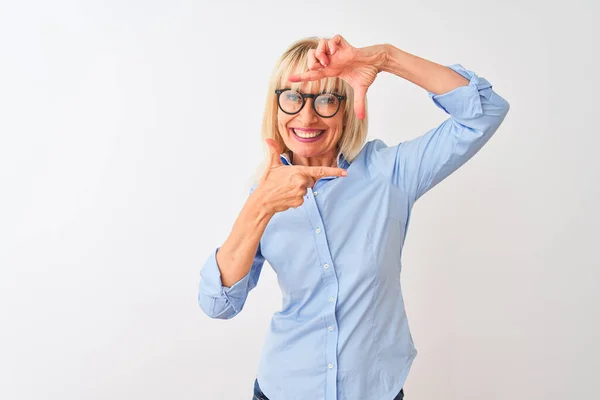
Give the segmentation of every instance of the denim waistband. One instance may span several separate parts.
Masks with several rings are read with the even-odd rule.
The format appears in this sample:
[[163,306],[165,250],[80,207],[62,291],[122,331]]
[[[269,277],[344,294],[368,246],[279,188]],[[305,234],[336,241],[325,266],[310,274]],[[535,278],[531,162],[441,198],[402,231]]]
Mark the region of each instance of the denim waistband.
[[[255,379],[254,386],[254,390],[253,399],[251,400],[269,400],[268,398],[261,390],[257,379]],[[403,389],[402,387],[400,391],[398,394],[394,399],[395,400],[403,400],[404,398],[404,394]]]

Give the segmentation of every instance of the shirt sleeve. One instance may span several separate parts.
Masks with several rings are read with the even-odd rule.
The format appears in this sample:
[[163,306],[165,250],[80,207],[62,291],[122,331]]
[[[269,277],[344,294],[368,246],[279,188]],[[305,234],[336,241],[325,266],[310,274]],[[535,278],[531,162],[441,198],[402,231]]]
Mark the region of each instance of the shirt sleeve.
[[[217,262],[216,255],[220,247],[217,247],[208,257],[200,271],[200,280],[198,296],[198,301],[201,308],[209,317],[220,319],[231,319],[242,310],[248,295],[251,290],[256,287],[265,260],[261,253],[259,243],[250,271],[240,280],[230,287],[224,286],[222,282],[220,271]],[[254,191],[254,186],[250,192]]]
[[395,185],[401,188],[415,201],[465,163],[478,152],[496,131],[508,113],[509,103],[492,89],[491,83],[484,78],[478,77],[474,72],[467,70],[460,63],[447,66],[470,81],[468,85],[459,87],[442,94],[428,93],[435,105],[451,116],[439,125],[418,137],[393,146],[388,146],[380,139],[373,140],[370,145],[370,161],[377,170],[390,178]]

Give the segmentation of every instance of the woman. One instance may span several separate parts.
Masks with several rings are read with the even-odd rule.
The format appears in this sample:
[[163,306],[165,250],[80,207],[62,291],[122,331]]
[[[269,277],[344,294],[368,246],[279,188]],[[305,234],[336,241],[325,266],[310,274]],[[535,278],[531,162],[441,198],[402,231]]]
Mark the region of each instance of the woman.
[[[230,319],[242,310],[249,291],[255,287],[266,259],[277,274],[283,297],[283,309],[274,313],[263,349],[254,388],[254,399],[286,400],[345,399],[399,400],[404,397],[403,386],[417,352],[408,325],[400,286],[401,254],[412,207],[420,197],[471,158],[494,134],[509,110],[509,103],[493,91],[491,83],[458,64],[446,67],[415,56],[387,44],[355,48],[339,35],[329,39],[308,38],[295,43],[281,56],[271,80],[263,125],[263,137],[271,151],[259,184],[255,184],[226,241],[211,254],[201,270],[199,305],[212,318]],[[443,123],[419,137],[391,146],[378,139],[367,142],[366,91],[382,70],[406,79],[427,90],[434,103],[450,115]]]

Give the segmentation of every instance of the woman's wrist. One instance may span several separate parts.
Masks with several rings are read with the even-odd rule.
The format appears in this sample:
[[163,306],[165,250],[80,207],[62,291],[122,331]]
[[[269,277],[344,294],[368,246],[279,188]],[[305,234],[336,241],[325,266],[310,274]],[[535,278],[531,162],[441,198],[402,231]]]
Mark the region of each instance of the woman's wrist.
[[382,57],[384,61],[379,71],[390,73],[406,79],[408,74],[408,68],[406,68],[412,59],[416,57],[390,44],[383,44],[378,46],[383,55]]
[[258,224],[268,222],[274,214],[268,206],[268,205],[263,199],[262,195],[259,187],[250,194],[247,204],[251,209],[251,214],[255,217]]
[[383,71],[385,67],[388,62],[388,58],[389,54],[388,52],[387,45],[383,44],[379,45],[374,45],[361,48],[358,49],[358,53],[357,55],[359,63],[376,67],[378,72]]

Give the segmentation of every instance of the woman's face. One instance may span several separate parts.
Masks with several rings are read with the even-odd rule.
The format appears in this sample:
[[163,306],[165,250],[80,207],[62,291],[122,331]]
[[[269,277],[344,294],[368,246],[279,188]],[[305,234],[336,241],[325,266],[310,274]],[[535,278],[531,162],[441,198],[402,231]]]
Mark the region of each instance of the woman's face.
[[[315,157],[330,157],[337,160],[337,152],[336,145],[341,137],[343,132],[343,126],[345,99],[341,102],[339,110],[333,117],[327,118],[323,118],[316,114],[312,106],[313,98],[306,98],[306,103],[299,113],[292,115],[286,114],[278,106],[278,127],[282,138],[287,147],[297,156],[308,158]],[[307,82],[303,82],[299,92],[307,93]],[[318,132],[323,132],[315,138],[306,138],[307,135],[313,136]],[[298,136],[302,135],[306,137]]]

